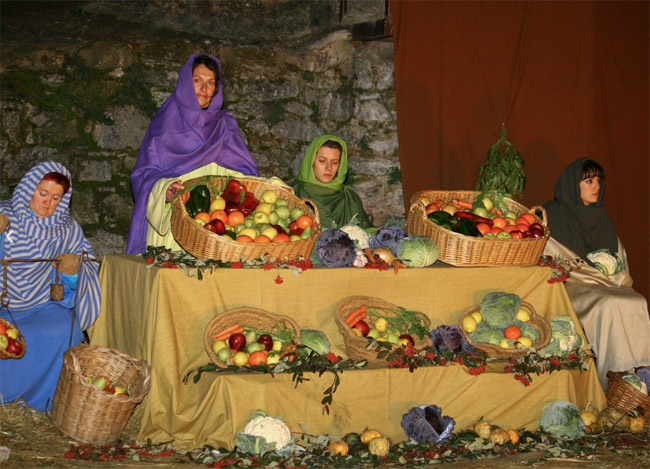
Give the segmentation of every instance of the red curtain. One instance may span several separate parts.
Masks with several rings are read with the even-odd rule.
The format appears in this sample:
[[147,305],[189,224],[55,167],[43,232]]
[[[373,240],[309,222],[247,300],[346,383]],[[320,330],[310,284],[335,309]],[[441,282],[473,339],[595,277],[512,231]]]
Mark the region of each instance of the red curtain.
[[487,152],[504,123],[510,140],[526,162],[527,185],[521,202],[529,207],[552,199],[556,180],[568,163],[584,155],[598,160],[606,171],[605,205],[627,250],[635,288],[649,298],[649,217],[650,211],[649,172],[650,149],[649,120],[649,2],[537,2],[497,2],[392,1],[391,7],[394,30],[397,122],[405,203],[408,210],[410,196],[419,189],[475,190],[478,169],[485,161]]

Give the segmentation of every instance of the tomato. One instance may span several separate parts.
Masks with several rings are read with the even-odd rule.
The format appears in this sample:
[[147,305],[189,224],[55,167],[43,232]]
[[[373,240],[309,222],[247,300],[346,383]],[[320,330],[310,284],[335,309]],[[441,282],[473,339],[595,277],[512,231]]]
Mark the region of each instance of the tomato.
[[529,213],[523,213],[520,218],[526,219],[527,220],[529,225],[536,223],[536,218],[533,214]]
[[488,224],[484,223],[478,223],[476,226],[479,231],[483,236],[491,231],[491,227]]
[[302,215],[296,220],[296,224],[299,229],[304,229],[313,225],[313,222],[312,218],[307,215]]
[[520,336],[521,338],[521,332],[520,328],[514,325],[511,325],[504,330],[504,337],[515,340],[519,339]]

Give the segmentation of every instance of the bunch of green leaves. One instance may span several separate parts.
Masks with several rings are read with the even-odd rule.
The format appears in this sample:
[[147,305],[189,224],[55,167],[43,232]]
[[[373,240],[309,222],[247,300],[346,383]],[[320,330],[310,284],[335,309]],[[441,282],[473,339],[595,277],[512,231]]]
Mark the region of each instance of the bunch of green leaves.
[[513,195],[514,196],[521,196],[526,185],[525,163],[519,152],[513,148],[512,142],[508,141],[505,126],[503,126],[496,143],[492,145],[487,154],[487,161],[478,169],[479,175],[477,186],[477,190],[482,191],[494,191]]
[[487,209],[483,201],[486,198],[490,199],[493,203],[493,207],[502,212],[505,213],[510,210],[507,205],[505,201],[507,194],[492,190],[485,190],[479,194],[477,198],[474,202],[472,207],[475,209],[479,207]]
[[[416,335],[422,339],[429,335],[429,331],[420,317],[422,313],[404,308],[399,306],[395,309],[391,308],[378,307],[374,306],[367,306],[367,312],[381,318],[385,319],[391,328],[395,329],[403,333],[407,333],[412,335]],[[391,311],[392,315],[384,314]]]

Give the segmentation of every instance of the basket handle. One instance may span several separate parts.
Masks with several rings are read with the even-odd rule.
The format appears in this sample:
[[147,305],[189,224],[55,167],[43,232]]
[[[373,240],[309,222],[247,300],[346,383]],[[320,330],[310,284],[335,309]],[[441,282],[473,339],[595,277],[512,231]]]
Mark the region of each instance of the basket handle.
[[421,199],[420,201],[419,199],[413,203],[409,209],[409,212],[413,212],[416,213],[421,216],[422,219],[426,219],[426,208],[424,204]]
[[543,206],[537,205],[530,207],[528,214],[529,213],[536,215],[536,212],[541,212],[542,216],[542,223],[544,227],[547,227],[548,221],[547,217],[547,213]]
[[312,207],[316,218],[320,220],[319,212],[318,207],[313,200],[312,200],[308,198],[301,198],[300,201]]

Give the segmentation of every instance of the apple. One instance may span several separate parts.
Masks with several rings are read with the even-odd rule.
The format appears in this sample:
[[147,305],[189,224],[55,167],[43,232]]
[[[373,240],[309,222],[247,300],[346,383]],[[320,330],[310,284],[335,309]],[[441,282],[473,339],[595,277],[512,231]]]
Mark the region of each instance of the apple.
[[266,350],[266,348],[263,344],[256,342],[251,342],[245,349],[247,353],[251,354],[254,352],[259,351]]
[[524,238],[524,232],[523,232],[520,230],[514,230],[510,232],[510,237],[514,239],[520,239]]
[[218,353],[221,349],[229,347],[228,346],[228,344],[223,340],[216,340],[212,345],[212,349],[215,354],[219,354]]
[[248,354],[244,352],[240,351],[239,351],[233,355],[232,360],[233,364],[240,367],[246,366],[248,363]]
[[450,215],[454,215],[458,210],[458,209],[454,204],[448,203],[446,203],[440,207],[440,210],[449,213]]
[[209,212],[211,213],[217,210],[224,210],[226,205],[226,201],[220,196],[218,196],[212,200],[209,207]]
[[489,213],[487,209],[482,207],[477,207],[471,212],[478,216],[480,216],[484,218],[488,218]]
[[248,236],[252,239],[256,239],[254,238],[258,236],[258,234],[257,230],[251,227],[246,227],[239,232],[238,235],[244,235]]
[[501,231],[495,236],[498,238],[510,238],[512,237],[511,234],[506,231]]
[[400,341],[405,340],[409,342],[411,346],[413,346],[415,345],[413,337],[411,335],[404,333],[406,334],[403,334],[399,335],[399,339]]
[[262,212],[268,215],[273,211],[273,207],[271,204],[267,203],[260,203],[255,209],[255,213],[256,213]]
[[425,210],[427,215],[435,211],[439,211],[440,207],[438,203],[430,203],[426,206]]
[[229,346],[233,351],[239,352],[243,350],[246,344],[246,337],[241,333],[235,333],[230,336],[229,341]]
[[307,227],[303,229],[299,236],[300,236],[301,239],[305,239],[310,237],[312,234],[312,230],[311,226],[307,226]]
[[278,198],[277,194],[273,191],[269,189],[263,192],[260,197],[260,201],[264,203],[273,204],[278,200]]
[[108,383],[108,378],[107,378],[103,376],[99,376],[93,380],[92,384],[99,389],[102,390],[105,388]]
[[291,242],[298,241],[302,240],[302,239],[299,235],[295,235],[295,234],[290,236],[290,240]]
[[275,211],[278,215],[281,220],[285,219],[287,220],[290,218],[291,214],[290,209],[286,206],[279,206],[276,202],[276,206]]
[[220,235],[224,234],[226,230],[225,225],[221,220],[217,219],[213,219],[208,223],[204,225],[204,228],[218,235]]
[[260,212],[255,212],[253,216],[253,221],[257,224],[269,224],[270,220],[269,215],[262,211],[258,211]]
[[267,351],[271,351],[273,347],[273,341],[272,337],[268,334],[262,334],[258,337],[257,342],[263,345]]
[[271,225],[272,227],[276,229],[278,234],[288,234],[285,229],[285,228],[280,225],[276,224],[277,225]]
[[[246,228],[248,227],[244,224],[240,224],[238,225],[237,225],[233,228],[234,232],[236,235],[240,234],[240,232]],[[228,231],[227,229],[226,231]]]
[[7,349],[7,348],[9,344],[8,338],[3,334],[0,334],[0,349]]
[[10,342],[6,350],[8,354],[15,355],[19,355],[22,351],[22,347],[20,343],[16,341],[12,341],[14,342]]
[[361,320],[355,324],[353,328],[359,330],[363,336],[367,336],[370,330],[369,326],[365,321]]
[[271,226],[268,227],[261,231],[261,235],[265,235],[266,236],[271,240],[272,240],[276,237],[278,233],[277,229]]
[[371,328],[366,337],[370,337],[376,339],[380,336],[380,332],[375,328]]
[[283,347],[283,345],[282,341],[278,340],[275,340],[273,343],[272,350],[275,351],[281,351]]
[[278,198],[275,203],[275,206],[278,207],[288,207],[289,205],[289,204],[288,200],[280,198]]
[[244,225],[247,227],[252,227],[257,224],[255,222],[252,218],[246,218],[244,222]]
[[505,217],[514,221],[515,220],[519,217],[517,215],[515,212],[508,210],[510,211],[506,211],[504,215]]
[[267,356],[267,365],[271,365],[279,363],[280,359],[280,354],[278,353],[272,353]]
[[232,355],[232,351],[228,348],[223,348],[218,351],[217,356],[220,361],[224,363],[226,363],[231,359]]
[[299,207],[295,207],[291,210],[290,215],[293,220],[297,220],[300,216],[304,215],[304,210]]
[[19,333],[17,329],[13,327],[11,328],[6,329],[5,333],[8,338],[12,338],[15,339],[18,337]]
[[272,226],[273,225],[277,224],[280,218],[276,211],[272,211],[268,216],[269,216],[269,222]]
[[254,331],[248,331],[244,334],[246,341],[247,346],[249,344],[256,343],[257,341],[257,333]]
[[126,395],[126,388],[121,386],[114,386],[114,395]]
[[395,344],[397,344],[399,341],[399,337],[397,334],[390,332],[392,333],[387,334],[386,337],[390,343]]

